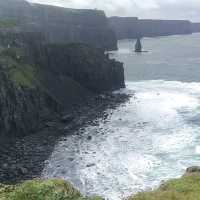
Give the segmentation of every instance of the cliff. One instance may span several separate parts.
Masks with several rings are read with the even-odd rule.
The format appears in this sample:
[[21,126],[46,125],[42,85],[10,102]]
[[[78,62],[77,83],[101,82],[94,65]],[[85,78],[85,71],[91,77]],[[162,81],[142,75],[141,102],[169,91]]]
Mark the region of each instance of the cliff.
[[106,50],[112,50],[117,49],[117,42],[116,37],[114,32],[111,28],[105,15],[103,11],[95,10],[83,10],[64,8],[52,6],[36,4],[31,4],[24,0],[0,0],[0,18],[8,20],[15,20],[17,24],[16,28],[20,29],[24,31],[38,32],[42,32],[44,34],[45,38],[48,43],[58,43],[65,44],[75,42],[85,43]]
[[190,34],[193,32],[192,28],[192,24],[190,21],[182,20],[158,20],[140,19],[133,17],[112,17],[108,19],[111,25],[111,26],[116,33],[118,39],[134,38],[141,37],[147,37],[164,36],[180,34]]
[[81,44],[71,44],[69,45],[48,45],[46,46],[48,62],[46,62],[46,68],[50,68],[53,72],[54,69],[55,74],[61,74],[70,77],[92,92],[97,93],[104,91],[113,90],[118,89],[124,87],[124,73],[123,64],[114,60],[109,59],[107,55],[105,55],[103,50],[94,48]]
[[44,42],[44,35],[37,33],[12,31],[6,30],[1,30],[0,33],[0,138],[13,138],[19,137],[31,134],[44,126],[44,122],[49,120],[50,116],[57,116],[61,110],[69,110],[75,104],[86,101],[88,97],[102,92],[120,88],[124,86],[124,77],[122,64],[108,58],[101,49],[97,49],[83,44],[49,45]]
[[192,30],[195,34],[195,32],[200,32],[200,23],[192,23]]

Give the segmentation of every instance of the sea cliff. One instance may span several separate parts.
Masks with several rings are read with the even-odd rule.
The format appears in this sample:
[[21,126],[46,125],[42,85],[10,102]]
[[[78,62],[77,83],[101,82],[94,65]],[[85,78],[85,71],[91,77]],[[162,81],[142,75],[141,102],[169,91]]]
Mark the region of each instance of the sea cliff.
[[15,138],[28,135],[40,129],[49,116],[55,115],[59,115],[61,111],[68,110],[75,104],[86,101],[89,96],[93,96],[106,91],[110,91],[124,87],[124,77],[123,64],[114,60],[110,60],[104,53],[103,49],[99,49],[83,44],[62,44],[52,45],[45,42],[43,35],[39,33],[23,32],[16,32],[12,30],[0,30],[0,109],[0,137],[3,142],[2,138]]
[[16,28],[20,29],[24,31],[38,32],[42,32],[45,38],[48,43],[61,43],[59,44],[75,43],[79,42],[88,44],[106,50],[113,50],[117,49],[117,40],[114,32],[111,28],[107,19],[104,12],[99,10],[76,9],[64,8],[54,6],[35,4],[31,4],[24,0],[5,0],[7,1],[0,0],[0,18],[13,20],[17,22]]
[[111,26],[116,33],[118,39],[129,39],[141,37],[148,37],[165,36],[181,34],[189,34],[193,33],[197,26],[197,25],[193,24],[189,21],[185,20],[159,20],[143,19],[139,19],[136,17],[110,17],[109,20]]

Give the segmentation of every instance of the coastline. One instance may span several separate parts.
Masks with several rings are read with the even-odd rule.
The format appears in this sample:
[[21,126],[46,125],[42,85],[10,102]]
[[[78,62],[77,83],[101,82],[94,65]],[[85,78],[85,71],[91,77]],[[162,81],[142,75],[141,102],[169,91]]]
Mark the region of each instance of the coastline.
[[67,113],[64,117],[55,117],[52,121],[46,122],[46,127],[36,133],[30,135],[11,143],[4,144],[0,149],[0,183],[10,184],[17,183],[27,180],[38,178],[40,178],[41,173],[45,165],[45,162],[51,154],[56,144],[60,137],[68,135],[76,134],[77,130],[86,126],[94,123],[95,119],[101,118],[106,121],[107,115],[105,111],[110,108],[113,109],[129,100],[129,96],[125,94],[104,93],[104,94],[95,96],[89,98],[87,102],[83,102],[82,104],[75,105],[71,111]]

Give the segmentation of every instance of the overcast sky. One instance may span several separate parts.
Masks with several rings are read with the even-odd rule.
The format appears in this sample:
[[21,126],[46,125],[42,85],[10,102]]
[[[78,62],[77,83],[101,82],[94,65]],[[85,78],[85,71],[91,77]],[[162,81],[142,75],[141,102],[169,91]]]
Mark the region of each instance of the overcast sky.
[[29,0],[29,1],[55,5],[74,8],[90,8],[94,9],[95,8],[103,10],[106,12],[107,16],[137,16],[141,18],[150,18],[173,19],[189,19],[193,21],[200,21],[200,0]]

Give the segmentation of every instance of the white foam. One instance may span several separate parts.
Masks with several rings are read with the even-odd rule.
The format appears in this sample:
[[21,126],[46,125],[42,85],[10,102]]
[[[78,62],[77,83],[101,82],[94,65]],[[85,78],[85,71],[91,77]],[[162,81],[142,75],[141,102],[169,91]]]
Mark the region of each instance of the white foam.
[[199,154],[200,156],[200,146],[196,146],[195,149],[196,154]]
[[[132,193],[151,187],[157,186],[161,180],[177,177],[182,174],[182,170],[192,164],[196,165],[200,164],[198,157],[200,153],[200,148],[198,142],[198,137],[200,130],[199,126],[190,122],[190,117],[199,112],[200,100],[200,83],[186,83],[160,80],[156,81],[130,82],[126,84],[128,88],[117,92],[129,93],[133,95],[129,102],[115,110],[114,110],[107,123],[99,121],[99,125],[86,127],[84,133],[83,137],[78,136],[69,136],[67,140],[59,143],[56,147],[43,173],[44,177],[62,177],[73,182],[83,192],[90,195],[101,195],[112,200],[117,200],[127,196]],[[91,141],[86,139],[88,135],[94,135]],[[70,163],[68,157],[75,157],[74,161]]]

